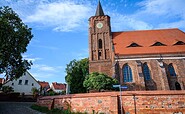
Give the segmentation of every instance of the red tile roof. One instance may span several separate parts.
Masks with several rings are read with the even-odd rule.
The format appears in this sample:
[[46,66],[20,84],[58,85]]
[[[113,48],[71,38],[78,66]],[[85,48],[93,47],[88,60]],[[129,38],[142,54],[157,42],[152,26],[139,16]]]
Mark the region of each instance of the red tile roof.
[[[169,29],[151,30],[144,30],[136,31],[118,32],[113,32],[112,34],[113,38],[113,42],[115,51],[116,54],[123,55],[134,55],[151,54],[161,54],[180,53],[185,53],[185,45],[173,45],[179,41],[181,41],[185,43],[185,33],[180,30],[176,28],[174,29]],[[161,42],[159,43],[165,44],[165,46],[151,46],[157,42]],[[142,47],[129,47],[132,43],[135,43]]]
[[52,83],[54,88],[58,90],[66,90],[66,84],[54,82]]
[[42,82],[43,81],[38,81],[38,82],[42,88],[50,88],[49,83],[44,81]]

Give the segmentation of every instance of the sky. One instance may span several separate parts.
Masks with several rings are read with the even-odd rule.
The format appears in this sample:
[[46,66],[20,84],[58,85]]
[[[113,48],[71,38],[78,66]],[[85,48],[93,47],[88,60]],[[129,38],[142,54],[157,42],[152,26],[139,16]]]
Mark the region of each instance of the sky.
[[[33,63],[30,72],[36,80],[43,81],[52,82],[65,83],[65,78],[66,74],[65,69],[67,64],[74,59],[79,60],[88,57],[88,20],[90,17],[95,15],[98,0],[0,0],[0,6],[8,6],[12,8],[19,16],[22,20],[28,27],[32,28],[32,33],[34,36],[29,44],[27,48],[27,52],[23,54],[24,59],[31,60]],[[155,29],[178,28],[185,32],[185,0],[100,0],[105,15],[109,15],[111,18],[111,26],[112,32],[121,31],[148,30]],[[0,75],[1,79],[4,76]]]

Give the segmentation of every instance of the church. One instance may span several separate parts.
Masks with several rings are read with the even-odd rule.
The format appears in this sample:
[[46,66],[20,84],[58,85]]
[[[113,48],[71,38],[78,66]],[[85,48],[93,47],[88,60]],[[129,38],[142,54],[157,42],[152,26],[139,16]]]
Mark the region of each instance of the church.
[[104,73],[118,80],[120,84],[128,87],[127,90],[185,90],[185,33],[177,28],[168,29],[150,30],[125,31],[119,32],[111,32],[111,26],[110,21],[111,17],[105,15],[100,2],[99,3],[96,10],[95,16],[89,18],[89,72],[99,72]]

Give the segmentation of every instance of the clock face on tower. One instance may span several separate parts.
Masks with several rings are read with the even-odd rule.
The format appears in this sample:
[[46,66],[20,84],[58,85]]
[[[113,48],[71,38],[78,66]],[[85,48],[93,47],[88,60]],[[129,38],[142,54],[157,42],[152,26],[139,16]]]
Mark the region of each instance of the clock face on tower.
[[103,27],[103,23],[99,22],[96,24],[97,29],[98,28],[102,28]]

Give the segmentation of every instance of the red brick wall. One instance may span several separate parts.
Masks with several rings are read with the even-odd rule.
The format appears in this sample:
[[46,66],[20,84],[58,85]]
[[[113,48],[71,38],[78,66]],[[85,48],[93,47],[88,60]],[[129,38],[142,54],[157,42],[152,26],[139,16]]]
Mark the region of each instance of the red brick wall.
[[[124,91],[126,92],[122,92],[122,100],[123,112],[126,113],[134,114],[136,110],[138,114],[171,114],[179,112],[185,113],[185,91]],[[69,108],[73,111],[75,112],[79,111],[80,112],[97,113],[116,114],[120,113],[120,93],[118,92],[103,92],[101,93],[97,93],[77,94],[65,95],[57,96],[45,97],[39,98],[37,103],[42,106],[47,106],[49,109],[54,108],[65,109]]]

